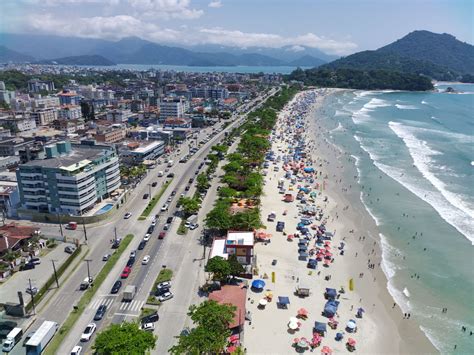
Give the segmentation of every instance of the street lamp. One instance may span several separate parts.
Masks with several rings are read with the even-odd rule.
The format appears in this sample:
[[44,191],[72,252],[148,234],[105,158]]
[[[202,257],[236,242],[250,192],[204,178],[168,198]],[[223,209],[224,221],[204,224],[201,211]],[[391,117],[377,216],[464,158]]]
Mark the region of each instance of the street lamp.
[[84,259],[84,260],[87,264],[87,269],[89,283],[91,281],[90,270],[89,263],[93,260],[89,259]]
[[148,195],[149,200],[151,200],[151,186],[153,186],[149,183],[150,184],[147,184],[149,188],[149,195],[148,193],[149,197]]

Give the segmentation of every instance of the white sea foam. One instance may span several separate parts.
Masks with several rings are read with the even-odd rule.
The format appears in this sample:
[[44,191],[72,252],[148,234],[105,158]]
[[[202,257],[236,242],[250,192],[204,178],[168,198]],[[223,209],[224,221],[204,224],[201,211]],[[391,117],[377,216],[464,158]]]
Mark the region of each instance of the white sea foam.
[[427,105],[429,103],[427,102],[423,100],[422,99],[421,104],[423,104]]
[[[360,162],[360,158],[354,155],[351,155],[351,156],[355,161],[355,166],[357,170],[358,182],[360,185],[361,181],[361,177]],[[361,195],[361,199],[362,201],[362,197]]]
[[373,98],[363,106],[360,110],[353,112],[352,117],[352,119],[355,124],[359,124],[369,122],[371,119],[370,112],[374,111],[374,109],[381,107],[385,107],[392,106],[386,101],[381,99]]
[[474,166],[474,161],[471,161],[471,166]]
[[408,298],[410,297],[410,293],[407,288],[406,286],[403,290],[403,294]]
[[405,110],[414,110],[419,109],[416,106],[410,105],[395,104],[395,105],[398,109]]
[[330,132],[334,132],[343,131],[344,129],[344,128],[340,122],[338,122],[338,126],[335,128],[331,130],[330,131]]
[[338,116],[344,116],[348,114],[349,112],[341,110],[336,110],[334,117],[335,115],[335,117]]

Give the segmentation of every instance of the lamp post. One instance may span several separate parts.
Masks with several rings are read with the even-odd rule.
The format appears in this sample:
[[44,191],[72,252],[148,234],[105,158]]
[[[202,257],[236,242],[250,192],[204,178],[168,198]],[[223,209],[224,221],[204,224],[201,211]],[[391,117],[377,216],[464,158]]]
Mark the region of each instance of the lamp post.
[[55,266],[55,261],[57,260],[51,260],[53,267],[54,274],[57,287],[58,288],[59,288],[59,284],[58,280],[57,273]]
[[90,271],[89,263],[93,260],[90,259],[84,259],[84,260],[87,264],[87,268],[88,278],[89,282],[91,280]]

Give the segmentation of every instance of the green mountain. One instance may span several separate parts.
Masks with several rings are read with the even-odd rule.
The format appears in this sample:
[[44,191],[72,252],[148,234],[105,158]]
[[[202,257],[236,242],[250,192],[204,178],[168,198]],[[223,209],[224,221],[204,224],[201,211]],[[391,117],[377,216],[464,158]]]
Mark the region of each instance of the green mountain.
[[15,62],[30,62],[34,61],[34,58],[28,55],[23,54],[19,52],[12,50],[6,47],[7,46],[0,45],[0,63]]
[[305,55],[288,63],[289,66],[293,66],[312,67],[317,67],[322,65],[326,63],[325,61],[319,58],[314,57],[310,55]]
[[377,50],[359,52],[324,65],[320,68],[335,69],[344,68],[348,69],[371,70],[384,70],[425,75],[438,80],[459,80],[463,74],[474,74],[474,46],[460,41],[448,34],[438,34],[426,31],[415,31],[396,41]]
[[47,64],[68,65],[94,66],[112,66],[117,64],[102,56],[98,55],[80,55],[78,56],[72,56],[47,60],[43,60],[37,63],[42,64]]

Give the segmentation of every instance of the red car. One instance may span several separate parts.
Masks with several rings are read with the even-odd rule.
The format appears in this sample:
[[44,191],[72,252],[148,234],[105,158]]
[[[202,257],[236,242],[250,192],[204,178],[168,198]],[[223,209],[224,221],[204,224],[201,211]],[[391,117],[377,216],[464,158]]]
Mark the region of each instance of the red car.
[[159,233],[158,239],[164,239],[165,235],[166,237],[166,232],[163,231]]
[[128,266],[124,268],[122,272],[121,277],[123,279],[128,278],[128,277],[130,274],[132,269]]

